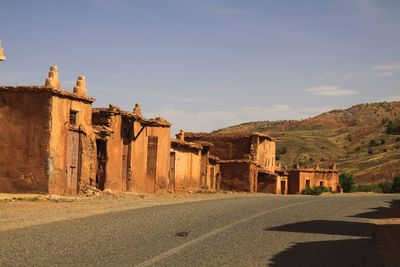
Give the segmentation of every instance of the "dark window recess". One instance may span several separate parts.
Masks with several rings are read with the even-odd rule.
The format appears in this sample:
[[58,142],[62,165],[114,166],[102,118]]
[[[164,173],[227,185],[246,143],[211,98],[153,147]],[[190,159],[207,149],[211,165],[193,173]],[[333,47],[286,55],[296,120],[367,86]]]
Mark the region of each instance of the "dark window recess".
[[76,125],[77,121],[77,115],[78,111],[70,110],[70,121],[69,121],[71,125]]

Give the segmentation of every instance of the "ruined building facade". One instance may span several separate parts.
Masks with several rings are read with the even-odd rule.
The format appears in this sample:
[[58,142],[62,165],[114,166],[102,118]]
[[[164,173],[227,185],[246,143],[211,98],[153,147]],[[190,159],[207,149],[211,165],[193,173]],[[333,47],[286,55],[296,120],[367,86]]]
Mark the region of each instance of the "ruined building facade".
[[162,190],[169,190],[170,185],[168,176],[169,172],[170,146],[170,124],[161,118],[149,120],[142,117],[139,110],[139,106],[132,112],[121,111],[118,107],[111,105],[109,108],[103,108],[93,109],[93,127],[96,135],[97,153],[97,174],[95,183],[98,188],[103,189],[109,189],[113,191],[130,191],[152,193]]
[[321,169],[318,167],[314,169],[282,169],[276,165],[275,158],[275,143],[274,139],[267,135],[258,133],[239,134],[195,133],[186,133],[185,138],[187,141],[195,143],[205,141],[212,143],[213,145],[210,149],[210,154],[220,158],[221,181],[220,184],[222,189],[253,192],[269,192],[277,194],[293,194],[300,193],[304,188],[322,185],[332,189],[334,191],[340,191],[338,173],[335,168],[327,169]]
[[213,145],[207,142],[200,142],[194,143],[185,141],[183,129],[176,135],[177,139],[172,139],[171,142],[170,165],[170,182],[173,188],[170,188],[175,192],[192,191],[202,189],[208,189],[215,190],[220,188],[221,175],[220,172],[220,162],[218,158],[210,156],[209,150]]
[[92,104],[95,100],[79,90],[73,93],[60,90],[60,84],[58,77],[57,67],[52,66],[49,73],[45,86],[0,86],[0,154],[0,192],[9,192],[65,194],[77,194],[79,183],[90,183],[90,178],[95,175],[95,142],[91,124]]
[[297,193],[307,187],[322,185],[330,188],[334,191],[339,189],[338,172],[334,169],[306,168],[282,169],[276,166],[275,157],[275,140],[269,136],[261,133],[231,134],[184,133],[183,129],[171,140],[170,123],[163,118],[147,119],[142,116],[138,103],[131,113],[112,105],[107,108],[92,108],[93,98],[87,96],[86,81],[85,76],[79,76],[72,93],[61,90],[57,67],[52,65],[44,86],[0,86],[0,192],[22,193],[76,194],[91,186],[103,190],[107,189],[116,192],[140,192],[144,193],[167,192],[180,192],[221,189],[254,192],[266,191],[278,194]]

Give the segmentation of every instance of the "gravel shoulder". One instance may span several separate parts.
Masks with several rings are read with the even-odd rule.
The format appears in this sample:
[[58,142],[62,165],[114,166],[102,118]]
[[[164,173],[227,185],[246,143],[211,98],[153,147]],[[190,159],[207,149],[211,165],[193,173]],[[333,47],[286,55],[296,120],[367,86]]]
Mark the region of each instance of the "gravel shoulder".
[[68,197],[64,196],[52,195],[24,194],[0,194],[0,231],[16,229],[36,225],[59,221],[86,217],[94,215],[141,208],[155,206],[215,199],[249,196],[255,197],[266,194],[256,194],[229,192],[223,192],[219,193],[161,194],[117,193],[102,193],[96,196],[89,197],[85,196]]

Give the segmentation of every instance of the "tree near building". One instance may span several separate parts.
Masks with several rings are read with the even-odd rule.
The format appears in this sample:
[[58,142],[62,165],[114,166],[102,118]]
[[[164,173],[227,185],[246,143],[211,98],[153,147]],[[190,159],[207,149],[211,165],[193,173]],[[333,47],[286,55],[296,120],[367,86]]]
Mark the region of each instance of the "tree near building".
[[392,182],[392,186],[391,191],[393,193],[400,193],[400,174],[399,174],[395,176]]
[[343,192],[352,192],[354,188],[355,184],[355,181],[353,175],[349,173],[341,173],[339,177],[339,182],[343,190]]

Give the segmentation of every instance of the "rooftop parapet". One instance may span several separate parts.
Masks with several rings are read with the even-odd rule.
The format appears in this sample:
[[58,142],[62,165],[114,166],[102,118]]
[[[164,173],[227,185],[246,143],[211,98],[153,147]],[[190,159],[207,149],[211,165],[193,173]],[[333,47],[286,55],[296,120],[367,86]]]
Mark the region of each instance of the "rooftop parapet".
[[1,48],[1,39],[0,41],[0,61],[5,61],[6,59],[6,57],[4,55],[4,50],[5,49]]

